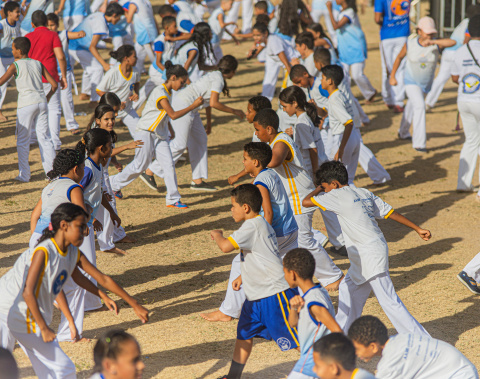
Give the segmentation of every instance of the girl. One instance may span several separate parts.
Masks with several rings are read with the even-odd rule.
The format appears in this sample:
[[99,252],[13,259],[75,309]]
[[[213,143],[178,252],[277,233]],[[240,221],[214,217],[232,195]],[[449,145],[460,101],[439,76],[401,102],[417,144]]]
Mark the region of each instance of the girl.
[[80,269],[91,275],[106,289],[118,295],[128,303],[143,322],[148,322],[148,310],[140,305],[109,277],[98,271],[78,248],[82,244],[87,226],[88,214],[80,206],[70,203],[64,203],[57,207],[51,215],[51,224],[44,230],[37,246],[22,253],[13,266],[0,280],[0,339],[2,346],[12,351],[16,339],[29,357],[37,378],[76,378],[75,365],[61,349],[53,331],[49,327],[53,313],[53,304],[56,299],[60,308],[65,311],[74,304],[65,302],[59,295],[67,280],[73,279],[77,284],[103,300],[109,309],[118,313],[116,303],[82,274]]
[[308,25],[312,23],[311,17],[306,5],[304,4],[302,0],[283,0],[280,6],[278,26],[278,32],[277,34],[291,43],[293,48],[295,47],[294,38],[299,32],[299,24],[301,24],[303,30]]
[[95,373],[90,379],[111,379],[115,378],[128,379],[140,379],[145,366],[141,358],[141,352],[140,347],[136,339],[131,335],[121,330],[111,330],[98,340],[94,348],[94,359],[95,365],[94,369]]
[[283,90],[279,96],[280,103],[283,109],[290,117],[296,114],[296,121],[293,127],[286,130],[286,133],[293,137],[294,141],[301,150],[304,163],[304,167],[311,175],[312,179],[320,164],[328,160],[320,134],[319,126],[320,120],[317,114],[315,105],[307,102],[306,96],[303,90],[297,86],[292,86]]
[[329,13],[332,26],[336,30],[339,58],[347,73],[351,70],[351,76],[359,88],[368,104],[372,102],[377,92],[373,87],[364,73],[365,61],[367,57],[367,48],[365,36],[358,20],[355,0],[336,0],[336,3],[341,6],[342,10],[336,19],[333,12],[333,6],[331,0],[326,3]]
[[[426,129],[425,96],[430,90],[434,77],[440,49],[452,46],[456,43],[453,39],[432,39],[437,32],[433,18],[428,17],[424,17],[419,20],[417,27],[417,36],[406,43],[395,60],[390,77],[390,85],[395,86],[398,84],[395,76],[402,60],[406,56],[406,62],[404,76],[405,89],[408,100],[403,114],[402,119],[398,133],[399,139],[412,139],[412,145],[414,149],[420,152],[426,152]],[[411,124],[413,127],[413,136],[408,132]]]
[[116,93],[124,105],[123,109],[119,112],[118,116],[128,128],[133,139],[135,131],[136,125],[139,119],[138,115],[132,106],[132,102],[138,100],[138,96],[140,77],[138,70],[134,67],[136,64],[137,58],[135,50],[132,45],[123,45],[116,51],[110,52],[110,55],[120,63],[115,67],[106,72],[96,90],[99,96],[103,96],[107,92],[112,92]]
[[[169,128],[171,136],[175,136],[169,121],[179,119],[196,108],[203,104],[203,97],[198,97],[189,105],[183,109],[175,111],[170,104],[172,91],[179,91],[185,84],[188,79],[188,73],[182,66],[173,64],[168,60],[165,64],[167,80],[163,85],[155,88],[149,97],[137,127],[135,138],[144,141],[145,145],[142,149],[136,150],[134,160],[126,166],[124,170],[111,178],[112,188],[115,194],[142,174],[142,179],[151,187],[156,188],[156,183],[153,177],[154,173],[164,178],[167,191],[166,200],[167,207],[182,208],[188,207],[180,201],[180,195],[178,191],[177,179],[175,171],[175,165],[170,147]],[[150,166],[146,173],[141,173]],[[152,164],[152,158],[156,159]]]
[[[329,39],[330,42],[333,42],[332,46],[337,44],[336,38],[336,34],[331,22],[327,6],[326,5],[326,0],[313,0],[312,2],[310,15],[312,19],[313,23],[307,26],[307,30],[314,28],[318,29],[319,25],[322,30],[323,35],[323,28],[319,23],[321,18],[323,18],[329,34],[331,36],[331,40]],[[337,16],[338,12],[335,8],[334,11],[334,16]],[[321,36],[322,39],[326,37]]]
[[311,33],[314,37],[314,41],[315,47],[322,47],[329,50],[331,55],[331,64],[339,64],[338,59],[337,52],[334,46],[333,42],[324,31],[322,25],[317,23],[313,23],[308,26],[306,30]]

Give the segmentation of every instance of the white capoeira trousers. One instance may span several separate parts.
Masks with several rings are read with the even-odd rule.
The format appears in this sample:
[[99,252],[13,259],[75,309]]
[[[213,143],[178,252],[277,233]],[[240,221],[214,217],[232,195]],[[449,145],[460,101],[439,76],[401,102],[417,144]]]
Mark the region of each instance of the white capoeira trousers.
[[[85,237],[83,242],[79,249],[85,256],[89,260],[92,265],[96,267],[96,257],[95,238],[93,226],[89,226],[89,235]],[[102,307],[102,304],[100,298],[86,291],[85,298],[85,311],[89,311],[97,309]],[[97,285],[96,281],[88,274],[84,273],[85,276],[95,285]]]
[[278,76],[280,71],[284,66],[281,62],[277,62],[272,59],[267,55],[265,62],[265,71],[262,86],[262,96],[266,97],[271,101],[274,97],[276,85],[278,80]]
[[141,107],[155,87],[160,86],[165,82],[165,78],[163,77],[162,73],[157,70],[152,64],[149,69],[149,77],[143,86],[139,89],[139,99],[133,103],[133,108],[136,110]]
[[364,98],[368,100],[375,94],[375,89],[372,85],[367,77],[364,72],[365,62],[360,62],[349,65],[342,62],[342,67],[343,65],[345,71],[350,72],[350,78],[354,80],[356,84],[359,88]]
[[16,131],[17,139],[17,147],[19,171],[19,179],[26,182],[30,180],[31,174],[29,163],[29,159],[30,143],[32,132],[35,129],[37,139],[40,151],[41,161],[46,174],[53,169],[53,161],[55,157],[55,151],[49,129],[47,103],[39,103],[17,109]]
[[84,18],[84,16],[82,15],[74,15],[72,16],[63,16],[63,22],[65,30],[69,31],[73,31],[76,27],[80,25]]
[[41,333],[37,325],[36,333],[22,333],[11,331],[8,327],[6,315],[0,315],[0,342],[2,347],[12,352],[16,341],[17,341],[28,357],[30,361],[37,377],[44,379],[76,379],[76,369],[74,364],[68,356],[64,353],[59,344],[57,339],[47,343],[43,341]]
[[[0,77],[2,77],[5,73],[9,66],[14,62],[14,58],[13,57],[9,57],[5,58],[6,57],[0,57]],[[6,94],[8,85],[10,81],[13,77],[1,86],[0,87],[0,110],[2,109]]]
[[82,88],[81,92],[84,94],[90,95],[90,101],[99,101],[100,98],[96,91],[96,89],[101,80],[103,76],[104,72],[103,66],[98,61],[89,51],[85,50],[69,50],[70,56],[77,62],[81,65],[83,69],[82,80]]
[[138,122],[140,118],[137,113],[136,110],[131,107],[130,107],[122,111],[118,117],[118,119],[122,121],[127,127],[132,138],[134,138],[136,131],[136,127]]
[[[419,86],[411,84],[405,85],[405,90],[408,98],[398,132],[400,138],[404,139],[412,136],[412,147],[417,149],[420,148],[425,149],[427,137],[426,132],[426,121],[425,100],[425,96],[423,90]],[[411,136],[409,131],[410,125],[412,125],[413,132]]]
[[211,0],[209,1],[202,1],[202,3],[196,5],[195,10],[194,8],[194,13],[198,20],[203,20],[203,15],[207,12],[210,14],[221,5],[221,1],[219,0]]
[[359,157],[358,161],[360,165],[370,178],[373,180],[374,184],[380,184],[392,180],[389,174],[377,159],[372,151],[368,147],[364,145],[362,137],[360,135],[360,148]]
[[441,61],[438,73],[433,82],[430,90],[425,99],[425,104],[433,108],[443,90],[444,86],[451,77],[451,71],[455,54],[455,51],[448,50],[444,50],[442,53]]
[[338,311],[336,316],[336,320],[342,330],[346,333],[353,322],[362,315],[363,308],[372,290],[385,313],[396,329],[398,333],[408,333],[422,335],[430,337],[429,333],[422,326],[409,312],[395,291],[392,281],[388,272],[379,275],[357,286],[350,277],[348,273],[340,284],[339,289]]
[[473,188],[472,183],[478,157],[480,154],[480,108],[478,102],[466,102],[460,101],[457,105],[462,120],[465,137],[465,141],[460,154],[460,160],[458,172],[457,190],[470,190]]
[[467,275],[474,279],[477,283],[480,283],[480,252],[464,267],[463,272],[464,270],[467,274]]
[[[237,23],[239,18],[240,6],[242,7],[242,34],[251,33],[252,27],[252,22],[254,10],[254,2],[251,0],[236,0],[233,4],[231,9],[228,13],[225,18],[225,23],[233,22]],[[226,27],[233,35],[236,27],[235,25],[230,25]],[[233,38],[225,32],[222,38],[226,40],[230,40]]]
[[393,65],[398,55],[407,41],[407,37],[395,37],[397,38],[392,38],[381,40],[380,45],[380,49],[382,69],[382,96],[383,100],[387,105],[403,107],[405,97],[404,74],[406,60],[402,61],[396,73],[397,86],[391,86],[389,82],[389,77],[393,67]]
[[145,70],[145,61],[147,56],[151,63],[155,62],[155,55],[152,48],[151,44],[140,45],[139,43],[135,42],[134,46],[136,51],[137,57],[137,62],[135,67],[136,67],[140,74]]
[[75,78],[73,72],[74,71],[67,71],[67,87],[64,89],[57,89],[60,93],[61,101],[61,106],[65,120],[67,130],[70,131],[79,129],[79,123],[75,120],[74,115],[74,106],[72,92],[72,86],[75,82]]
[[[357,167],[358,165],[360,150],[360,146],[361,136],[357,127],[353,127],[350,135],[344,150],[341,162],[342,161],[346,167],[348,174],[349,184],[353,184]],[[340,146],[343,137],[343,133],[341,134],[333,135],[329,134],[329,153],[330,151],[329,159],[333,160]]]
[[[166,199],[166,204],[171,205],[179,201],[181,197],[178,191],[178,187],[175,167],[169,142],[158,138],[155,133],[138,129],[135,135],[135,140],[142,140],[144,144],[141,149],[136,149],[134,159],[119,173],[111,177],[110,180],[113,190],[116,191],[120,190],[129,184],[134,180],[149,167],[158,176],[164,179],[167,192]],[[154,165],[151,160],[155,158],[156,163]],[[161,170],[157,169],[161,166]]]
[[[50,133],[54,146],[55,152],[61,149],[60,130],[60,122],[62,110],[61,107],[61,89],[59,84],[56,92],[53,94],[48,103],[48,120]],[[44,92],[47,96],[52,86],[48,83],[43,83]]]

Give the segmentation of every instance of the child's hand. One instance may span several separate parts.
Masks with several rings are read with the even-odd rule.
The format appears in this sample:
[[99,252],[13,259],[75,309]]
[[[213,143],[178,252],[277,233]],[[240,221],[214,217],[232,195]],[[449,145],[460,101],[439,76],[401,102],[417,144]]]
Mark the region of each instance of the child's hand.
[[234,109],[233,112],[233,114],[240,118],[241,120],[245,119],[246,115],[245,114],[242,110],[236,109]]
[[114,162],[114,166],[117,170],[118,172],[122,172],[123,169],[123,165],[117,162]]
[[293,127],[290,127],[286,129],[285,132],[285,133],[291,137],[293,137]]
[[149,321],[149,317],[148,315],[149,311],[144,307],[138,304],[134,307],[134,309],[135,313],[143,323],[145,323]]
[[100,290],[99,291],[99,297],[104,301],[105,305],[108,309],[112,311],[117,315],[118,315],[118,308],[114,300],[113,300],[104,292]]
[[103,194],[109,203],[110,202],[113,200],[111,195],[107,192],[103,192]]
[[344,151],[340,149],[339,149],[335,155],[334,160],[335,161],[341,161],[343,156]]
[[105,72],[109,71],[111,67],[108,63],[106,63],[102,65],[103,68]]
[[390,76],[389,82],[391,86],[397,86],[398,84],[397,80],[396,80],[395,76]]
[[138,141],[133,141],[126,145],[126,149],[128,150],[132,149],[141,148],[144,143],[142,140],[136,140]]
[[134,102],[138,100],[139,98],[138,94],[137,93],[133,93],[129,98],[130,101]]
[[301,296],[297,295],[290,299],[290,306],[292,310],[297,312],[298,314],[304,305],[305,303],[305,302]]
[[432,236],[430,231],[425,229],[420,229],[416,231],[422,239],[426,241],[428,241]]
[[290,63],[291,63],[292,66],[299,64],[300,64],[300,62],[298,58],[293,58]]
[[110,215],[112,221],[118,228],[121,224],[121,220],[118,215],[114,212],[113,211]]
[[77,36],[78,38],[82,38],[86,36],[86,32],[82,30],[77,32]]
[[222,236],[223,236],[223,232],[220,230],[212,230],[211,232],[211,236],[212,240],[215,240],[215,237]]
[[56,337],[55,332],[47,326],[43,329],[41,331],[42,338],[45,343],[48,343],[53,341]]
[[238,291],[240,290],[242,283],[242,279],[241,274],[239,277],[232,282],[232,286],[233,290]]
[[121,102],[120,110],[124,110],[126,106],[126,102]]
[[69,327],[71,335],[71,340],[72,338],[73,342],[76,342],[80,340],[80,336],[76,327],[74,323],[69,323]]
[[99,231],[103,231],[103,225],[96,219],[94,219],[93,223],[93,227],[94,231],[98,232]]
[[332,2],[331,1],[327,1],[326,3],[327,9],[330,9],[331,11],[332,7]]
[[239,179],[237,175],[233,175],[228,178],[228,182],[230,185],[234,185]]
[[196,108],[202,105],[203,105],[204,101],[203,97],[199,96],[201,97],[199,97],[193,102],[194,108]]

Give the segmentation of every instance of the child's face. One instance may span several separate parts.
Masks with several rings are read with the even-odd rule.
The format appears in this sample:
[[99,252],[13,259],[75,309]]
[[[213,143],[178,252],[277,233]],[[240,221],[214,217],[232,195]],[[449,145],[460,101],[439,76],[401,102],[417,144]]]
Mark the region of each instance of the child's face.
[[299,55],[304,56],[306,54],[307,50],[307,48],[305,44],[296,44],[296,50],[301,54]]
[[298,284],[295,279],[295,274],[294,272],[283,267],[284,275],[285,279],[291,288],[299,287],[298,286]]
[[234,77],[236,73],[236,69],[235,71],[232,71],[226,74],[223,74],[223,77],[226,79],[230,79]]
[[221,4],[222,9],[226,12],[230,10],[231,10],[231,9],[233,5],[233,0],[229,0],[227,1],[223,1]]
[[245,213],[246,215],[245,207],[236,202],[236,199],[233,197],[231,197],[232,206],[231,210],[232,212],[232,216],[235,222],[240,222],[244,220],[245,220]]
[[257,29],[253,29],[252,33],[254,42],[257,44],[264,43],[267,41],[268,35],[267,33],[263,34],[259,31]]
[[133,52],[129,57],[125,58],[126,63],[132,67],[136,65],[137,61],[137,56],[135,51],[133,51]]
[[87,217],[83,216],[79,216],[69,223],[65,222],[65,224],[61,227],[65,234],[65,239],[70,242],[73,246],[78,247],[82,245],[87,227]]
[[16,47],[14,43],[12,43],[12,53],[15,59],[18,59],[22,57],[23,55],[23,53],[18,49]]
[[109,22],[114,25],[118,23],[120,20],[122,15],[113,14],[110,19],[110,21],[106,20]]
[[47,28],[52,31],[57,32],[58,28],[58,25],[52,21],[50,20],[48,20],[47,23]]
[[250,174],[254,173],[259,164],[258,161],[251,158],[246,151],[244,151],[243,156],[243,161],[244,167],[246,172]]
[[247,106],[246,118],[247,120],[250,124],[253,123],[253,120],[257,113],[254,109],[252,104],[248,103]]
[[254,122],[255,135],[263,142],[268,142],[269,140],[269,135],[267,129],[262,126],[257,123],[259,122]]
[[433,39],[436,35],[436,33],[432,33],[430,34],[425,33],[422,29],[417,28],[417,33],[422,40],[429,40]]
[[173,22],[165,28],[165,34],[169,36],[173,36],[177,34],[178,32],[178,30],[176,22]]
[[323,188],[325,193],[327,193],[334,189],[335,189],[339,188],[338,183],[337,181],[333,181],[330,183],[321,183],[322,188]]
[[314,366],[313,370],[317,375],[319,377],[323,379],[337,379],[337,373],[338,369],[334,363],[322,360],[322,358],[320,354],[316,352],[313,352]]
[[262,9],[260,9],[256,7],[254,7],[254,15],[257,16],[261,14],[267,14],[267,12],[266,12]]
[[137,343],[130,340],[121,345],[121,353],[113,363],[111,367],[111,371],[116,371],[116,378],[121,379],[141,379],[143,371],[145,366],[141,359],[141,353]]
[[294,102],[290,104],[283,101],[280,101],[280,103],[283,109],[290,117],[297,113],[296,112],[298,107],[298,106],[296,102]]
[[379,349],[376,343],[372,343],[368,346],[366,346],[354,340],[352,340],[352,342],[355,348],[357,357],[365,362],[367,362],[371,360],[376,354],[379,350]]
[[101,159],[106,159],[110,157],[112,153],[112,142],[110,139],[107,144],[103,146],[100,147],[100,154],[99,154]]
[[108,131],[112,131],[114,127],[115,123],[115,112],[108,112],[103,115],[101,119],[96,119],[96,122],[99,127]]
[[9,17],[10,19],[14,21],[18,21],[20,17],[21,13],[20,11],[20,7],[18,7],[14,10],[9,12],[7,18]]
[[304,73],[302,76],[298,77],[292,79],[293,84],[300,87],[305,88],[309,88],[310,86],[309,79],[309,75],[308,73]]
[[83,163],[73,168],[74,172],[73,179],[76,183],[80,183],[84,176],[84,172],[85,164],[83,161]]
[[179,77],[177,78],[174,74],[171,78],[170,76],[170,80],[172,84],[172,90],[177,91],[184,87],[188,79],[188,77]]
[[320,71],[321,71],[322,67],[323,69],[323,64],[321,62],[315,61],[314,60],[314,64],[317,70]]

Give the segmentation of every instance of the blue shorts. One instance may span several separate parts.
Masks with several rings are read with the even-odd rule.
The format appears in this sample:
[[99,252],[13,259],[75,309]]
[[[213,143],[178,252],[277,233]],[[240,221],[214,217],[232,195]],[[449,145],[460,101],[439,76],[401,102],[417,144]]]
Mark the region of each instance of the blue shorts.
[[288,303],[291,298],[299,294],[297,288],[293,289],[290,288],[286,290],[266,298],[252,301],[246,300],[243,305],[237,328],[237,339],[242,340],[246,340],[257,337],[275,341],[282,351],[286,351],[295,348],[299,346],[298,338],[296,329],[291,327],[288,322],[290,308]]

